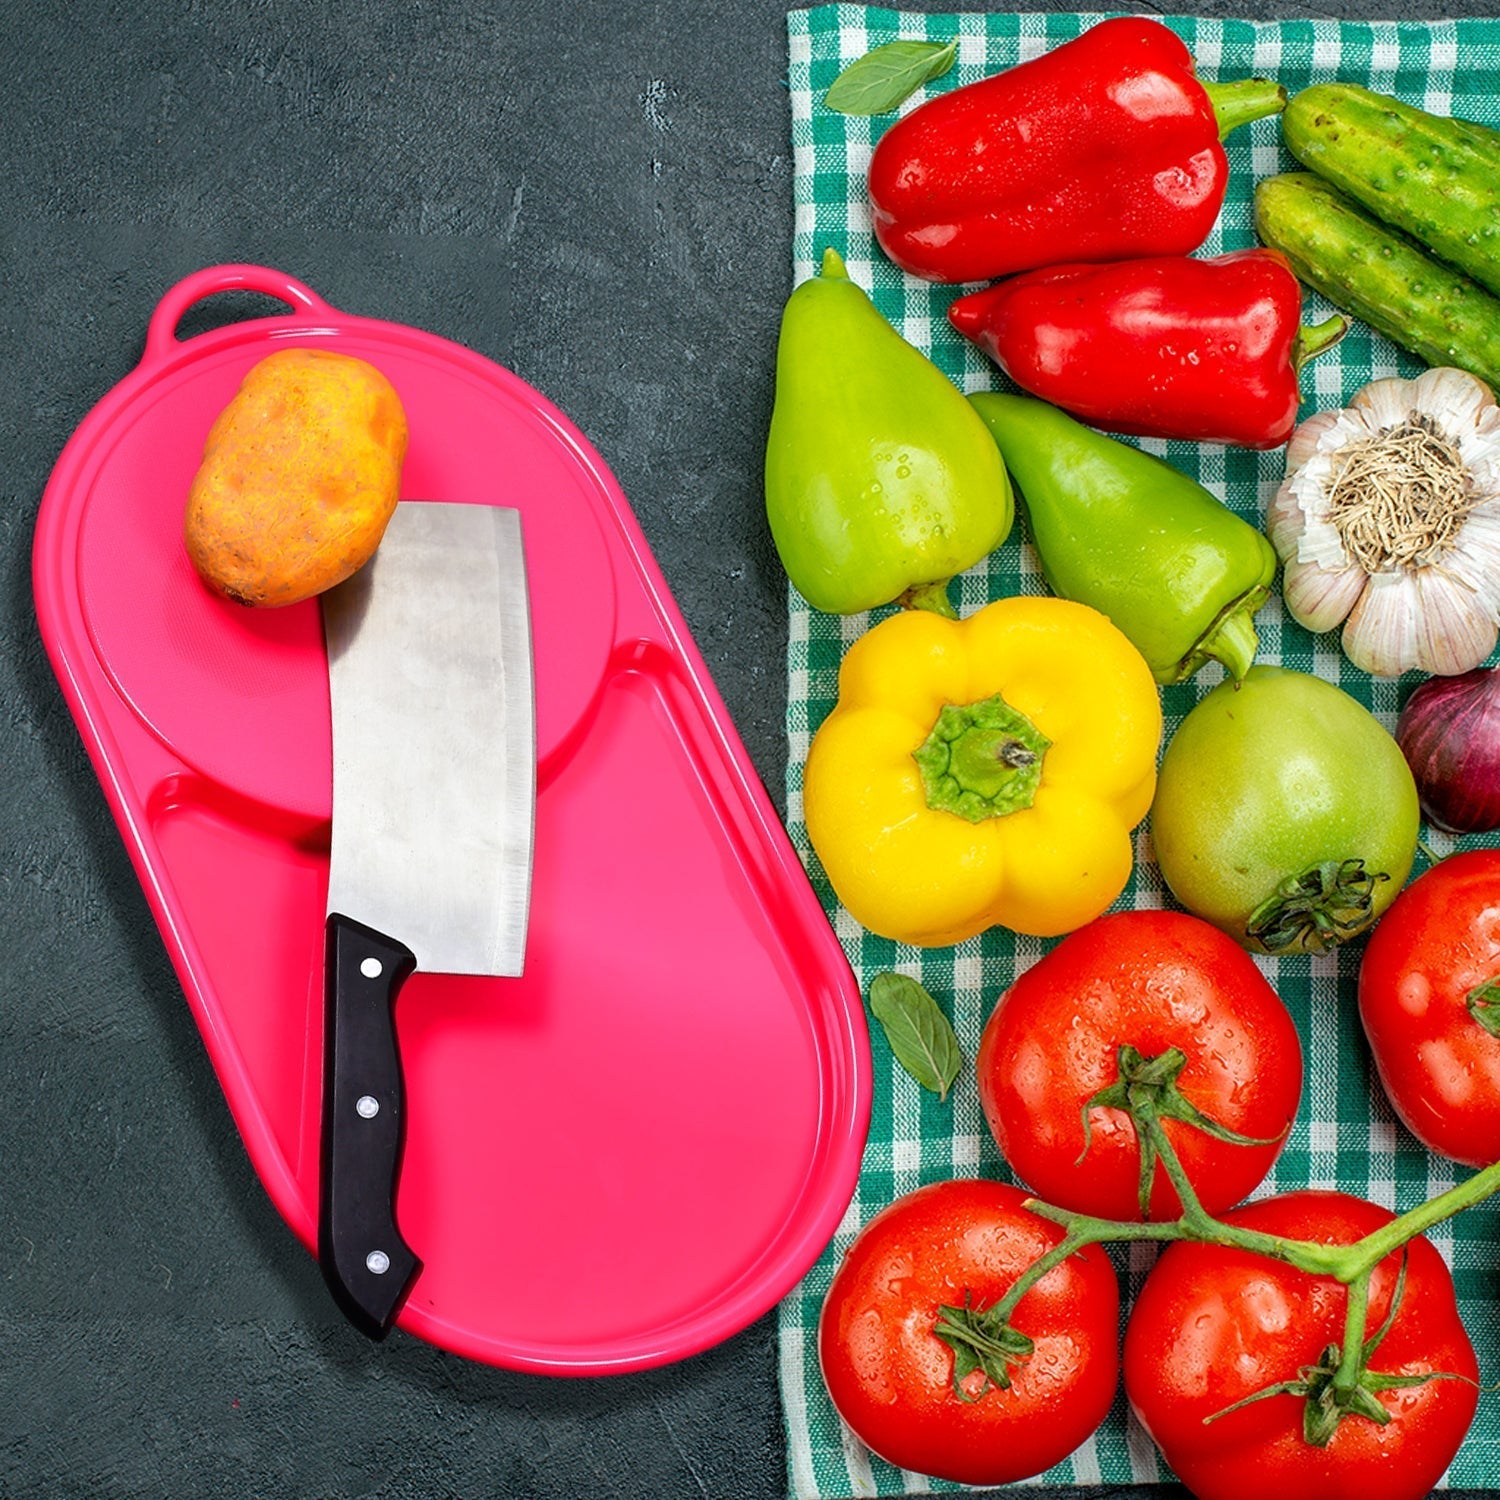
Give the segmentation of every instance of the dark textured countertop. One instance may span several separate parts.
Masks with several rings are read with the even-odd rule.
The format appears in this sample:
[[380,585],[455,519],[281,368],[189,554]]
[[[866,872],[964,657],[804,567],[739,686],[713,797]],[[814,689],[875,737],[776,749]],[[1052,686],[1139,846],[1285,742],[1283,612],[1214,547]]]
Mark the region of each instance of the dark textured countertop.
[[[399,1333],[376,1347],[344,1323],[254,1175],[36,633],[29,568],[32,527],[48,472],[72,429],[139,360],[146,319],[168,286],[204,264],[249,260],[290,272],[339,308],[426,329],[505,364],[564,409],[615,471],[766,785],[784,807],[784,583],[762,519],[760,468],[780,307],[790,288],[791,193],[783,4],[631,0],[605,5],[464,0],[41,1],[6,12],[7,87],[0,105],[0,307],[8,367],[0,398],[6,457],[1,526],[0,880],[7,944],[0,1052],[0,1496],[22,1497],[693,1497],[769,1500],[785,1492],[772,1317],[683,1364],[638,1375],[574,1381],[513,1374],[449,1356]],[[1342,10],[1349,17],[1451,14],[1429,0]],[[260,309],[195,310],[183,332]],[[1268,5],[1212,6],[1213,13],[1278,16]]]

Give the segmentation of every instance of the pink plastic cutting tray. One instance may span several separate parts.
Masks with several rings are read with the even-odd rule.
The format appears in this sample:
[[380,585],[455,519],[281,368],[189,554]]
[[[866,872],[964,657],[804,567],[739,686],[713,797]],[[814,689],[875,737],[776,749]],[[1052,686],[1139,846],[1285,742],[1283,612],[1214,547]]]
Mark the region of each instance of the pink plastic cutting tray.
[[[256,612],[217,600],[197,581],[180,544],[181,510],[211,422],[257,359],[293,343],[336,349],[377,364],[399,391],[411,427],[403,496],[518,507],[523,514],[533,615],[539,763],[534,885],[525,978],[509,980],[417,974],[396,1003],[409,1113],[397,1218],[424,1267],[398,1322],[408,1332],[478,1361],[554,1373],[605,1373],[660,1364],[704,1349],[753,1321],[793,1286],[830,1238],[853,1191],[868,1120],[871,1075],[862,1009],[850,970],[617,485],[580,433],[538,393],[488,359],[426,333],[337,311],[288,275],[255,266],[218,266],[178,283],[151,316],[141,363],[83,422],[60,457],[41,504],[34,545],[34,591],[41,632],[256,1170],[281,1214],[308,1249],[317,1243],[323,934],[331,781],[327,668],[317,603]],[[292,309],[179,340],[176,325],[196,301],[235,288],[271,295]]]

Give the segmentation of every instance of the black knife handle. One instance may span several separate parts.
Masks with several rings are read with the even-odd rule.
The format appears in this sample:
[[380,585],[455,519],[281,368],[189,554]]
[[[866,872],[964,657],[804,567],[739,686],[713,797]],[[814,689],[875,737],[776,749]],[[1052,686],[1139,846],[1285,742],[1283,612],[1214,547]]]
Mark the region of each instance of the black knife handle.
[[414,955],[402,944],[335,912],[326,925],[325,1018],[319,1238],[319,1260],[326,1281],[337,1303],[357,1328],[373,1339],[384,1338],[422,1264],[396,1229],[394,1206],[404,1135],[404,1096],[393,1009],[399,990],[416,966]]

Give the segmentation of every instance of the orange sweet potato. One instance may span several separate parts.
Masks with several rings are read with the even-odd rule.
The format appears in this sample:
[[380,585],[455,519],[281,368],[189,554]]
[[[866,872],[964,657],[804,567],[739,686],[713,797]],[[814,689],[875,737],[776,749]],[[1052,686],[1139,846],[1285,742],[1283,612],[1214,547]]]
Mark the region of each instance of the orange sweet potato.
[[398,501],[401,469],[407,445],[407,422],[399,398],[387,378],[364,360],[331,351],[298,347],[278,351],[257,362],[213,424],[187,502],[183,531],[187,552],[197,572],[212,589],[230,600],[256,607],[284,606],[319,594],[355,572],[375,551]]

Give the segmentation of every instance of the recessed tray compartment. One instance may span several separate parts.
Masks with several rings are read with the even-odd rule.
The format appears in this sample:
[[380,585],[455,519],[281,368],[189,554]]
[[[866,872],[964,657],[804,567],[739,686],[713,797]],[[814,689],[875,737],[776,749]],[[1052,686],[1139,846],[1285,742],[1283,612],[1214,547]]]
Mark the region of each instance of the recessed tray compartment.
[[[451,1350],[499,1365],[561,1373],[605,1373],[680,1359],[742,1328],[787,1292],[828,1241],[852,1193],[869,1113],[870,1071],[862,1008],[845,960],[613,478],[563,416],[506,370],[430,334],[338,313],[284,274],[258,267],[212,267],[173,288],[152,318],[141,365],[88,416],[59,460],[39,514],[34,555],[36,605],[44,639],[254,1165],[276,1206],[305,1247],[316,1245],[323,927],[331,785],[326,670],[315,603],[261,615],[215,600],[196,580],[180,548],[180,509],[209,424],[255,360],[291,339],[336,348],[377,363],[399,390],[412,427],[403,496],[511,505],[521,510],[535,627],[539,758],[535,868],[526,972],[519,980],[416,974],[396,1004],[409,1114],[397,1218],[424,1265],[398,1326]],[[293,311],[177,341],[176,322],[194,301],[231,287],[267,292]]]

